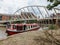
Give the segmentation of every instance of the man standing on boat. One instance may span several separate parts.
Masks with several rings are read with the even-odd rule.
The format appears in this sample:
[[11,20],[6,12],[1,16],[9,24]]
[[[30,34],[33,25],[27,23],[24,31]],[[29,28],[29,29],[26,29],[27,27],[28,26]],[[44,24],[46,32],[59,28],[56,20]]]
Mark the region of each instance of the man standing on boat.
[[24,25],[24,31],[26,31],[26,25]]

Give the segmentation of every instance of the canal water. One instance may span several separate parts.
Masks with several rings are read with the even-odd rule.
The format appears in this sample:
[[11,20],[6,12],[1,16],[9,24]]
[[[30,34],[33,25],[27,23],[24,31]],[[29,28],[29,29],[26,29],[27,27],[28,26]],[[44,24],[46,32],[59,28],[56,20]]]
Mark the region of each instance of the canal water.
[[7,39],[7,33],[5,33],[5,31],[0,30],[0,40]]

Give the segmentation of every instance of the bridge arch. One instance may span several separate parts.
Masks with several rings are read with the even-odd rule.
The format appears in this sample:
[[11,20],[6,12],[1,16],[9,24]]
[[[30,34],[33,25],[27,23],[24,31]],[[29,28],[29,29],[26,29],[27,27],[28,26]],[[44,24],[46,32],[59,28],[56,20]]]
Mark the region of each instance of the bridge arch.
[[[56,23],[56,19],[58,13],[59,16],[60,10],[60,9],[56,8],[51,9],[53,10],[48,10],[45,6],[35,5],[32,6],[29,6],[23,7],[19,9],[13,13],[13,16],[11,16],[11,19],[6,21],[0,21],[1,22],[10,22],[17,21],[26,20],[24,21],[29,20],[35,20],[39,21],[40,24],[51,24],[49,23],[54,24]],[[55,17],[54,18],[54,16],[55,16]],[[54,22],[55,22],[55,23],[54,23]]]
[[[57,13],[57,11],[56,13],[57,8],[55,8],[49,11],[45,6],[35,5],[31,6],[29,6],[23,7],[14,12],[15,16],[16,14],[20,14],[22,12],[31,12],[35,14],[37,17],[37,15],[43,18],[49,17],[49,16],[54,13],[54,14]],[[39,13],[39,14],[38,15],[38,13]],[[52,14],[50,14],[50,13],[51,13]],[[45,16],[47,17],[44,17]]]
[[[48,10],[45,6],[40,6],[40,5],[26,6],[26,7],[24,7],[17,10],[17,11],[14,12],[14,15],[21,15],[21,12],[23,16],[21,16],[23,20],[27,20],[28,19],[28,20],[34,20],[34,19],[40,21],[41,24],[51,24],[52,23],[52,24],[55,24],[56,23],[56,18],[55,17],[57,17],[56,15],[57,15],[57,13],[60,13],[60,9],[57,8],[53,8],[52,10]],[[18,16],[17,19],[22,19]],[[27,14],[30,13],[30,15]],[[30,16],[32,16],[31,19]],[[25,13],[24,15],[23,13]],[[28,18],[26,16],[28,16]],[[36,18],[34,16],[36,16]],[[31,15],[34,15],[34,16]],[[55,17],[54,16],[55,16]]]

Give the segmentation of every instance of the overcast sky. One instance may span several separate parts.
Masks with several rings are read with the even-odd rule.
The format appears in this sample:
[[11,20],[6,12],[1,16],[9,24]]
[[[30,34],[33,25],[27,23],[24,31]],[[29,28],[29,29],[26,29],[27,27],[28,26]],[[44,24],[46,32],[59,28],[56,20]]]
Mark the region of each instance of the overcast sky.
[[12,14],[17,10],[20,8],[27,6],[34,5],[46,6],[48,4],[47,1],[48,0],[0,0],[0,13],[7,13]]

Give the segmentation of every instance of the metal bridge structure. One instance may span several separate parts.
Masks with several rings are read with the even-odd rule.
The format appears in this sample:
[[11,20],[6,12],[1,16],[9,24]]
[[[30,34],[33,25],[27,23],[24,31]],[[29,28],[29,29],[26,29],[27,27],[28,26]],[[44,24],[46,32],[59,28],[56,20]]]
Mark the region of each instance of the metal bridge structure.
[[[49,20],[50,18],[52,20],[53,18],[52,17],[58,13],[60,13],[60,9],[56,8],[51,9],[53,10],[48,10],[45,6],[33,5],[34,6],[29,6],[23,7],[14,12],[10,19],[8,20],[0,21],[1,22],[9,22],[20,21],[25,20],[23,21],[30,20],[36,20],[41,22],[39,23],[44,23],[42,24],[49,22],[47,23],[51,22]],[[57,19],[59,18],[55,18],[57,17],[57,15],[54,19]],[[44,20],[48,20],[48,21],[44,21]],[[52,22],[53,24],[53,21],[51,21]],[[54,14],[54,15],[53,16],[53,14]]]

